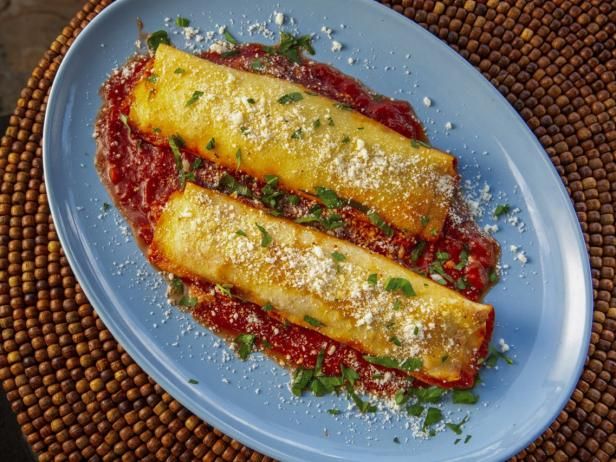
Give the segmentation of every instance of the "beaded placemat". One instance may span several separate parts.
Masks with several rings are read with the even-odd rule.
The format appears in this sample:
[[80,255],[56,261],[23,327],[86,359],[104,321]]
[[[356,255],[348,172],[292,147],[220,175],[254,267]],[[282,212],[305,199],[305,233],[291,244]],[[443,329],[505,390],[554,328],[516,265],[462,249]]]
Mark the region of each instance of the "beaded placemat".
[[[0,353],[0,379],[25,436],[40,460],[199,460],[250,461],[270,460],[222,434],[187,411],[139,368],[105,328],[85,297],[73,275],[60,246],[49,212],[42,171],[41,134],[47,95],[58,66],[77,33],[111,0],[89,0],[43,56],[22,93],[0,146],[0,326],[2,334]],[[616,456],[616,304],[614,294],[616,263],[616,237],[614,207],[616,194],[616,1],[473,1],[383,0],[388,5],[417,22],[450,45],[479,70],[501,91],[524,119],[546,149],[574,201],[590,254],[595,302],[593,330],[586,368],[569,402],[549,429],[515,460],[614,460]]]

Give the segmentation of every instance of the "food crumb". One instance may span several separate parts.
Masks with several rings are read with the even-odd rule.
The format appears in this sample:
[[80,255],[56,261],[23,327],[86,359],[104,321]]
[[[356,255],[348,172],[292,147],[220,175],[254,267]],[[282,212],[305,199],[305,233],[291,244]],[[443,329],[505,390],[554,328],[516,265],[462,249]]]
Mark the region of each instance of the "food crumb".
[[426,95],[423,99],[423,102],[424,106],[429,107],[433,106],[432,105],[432,100],[427,96]]
[[504,338],[500,338],[498,344],[499,344],[499,348],[502,353],[505,353],[509,351],[510,349],[509,345],[505,342]]
[[343,46],[341,43],[335,40],[333,41],[332,42],[331,51],[334,52],[338,52],[342,50]]

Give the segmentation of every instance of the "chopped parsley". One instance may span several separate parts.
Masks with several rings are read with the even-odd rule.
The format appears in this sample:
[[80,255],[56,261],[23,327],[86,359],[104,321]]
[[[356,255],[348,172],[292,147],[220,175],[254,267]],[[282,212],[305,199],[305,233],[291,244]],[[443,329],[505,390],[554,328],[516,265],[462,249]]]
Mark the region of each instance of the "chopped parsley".
[[319,118],[317,118],[317,119],[313,121],[313,129],[317,129],[321,126],[321,122]]
[[183,164],[181,150],[185,144],[183,140],[178,134],[169,137],[168,141],[173,155],[178,175],[180,186],[183,190],[186,180],[186,173],[183,169]]
[[268,247],[272,242],[272,238],[265,228],[257,223],[255,223],[256,226],[261,234],[261,247]]
[[185,69],[179,67],[174,70],[175,75],[176,74],[184,74],[186,72]]
[[415,296],[416,294],[411,284],[407,279],[394,277],[388,279],[385,285],[385,290],[389,292],[399,292],[408,297]]
[[273,310],[273,305],[272,307],[271,303],[268,303],[262,307],[262,310],[266,312],[269,312]]
[[186,18],[178,16],[177,18],[176,16],[175,24],[180,27],[188,27],[190,24],[190,20]]
[[334,251],[331,255],[332,259],[336,262],[342,262],[342,261],[346,260],[346,256],[340,252]]
[[301,127],[297,129],[291,134],[291,139],[299,139],[303,138],[303,130]]
[[418,140],[412,139],[411,142],[411,146],[415,148],[423,147],[426,148],[430,148],[430,146],[424,142]]
[[229,31],[225,29],[223,35],[227,42],[228,42],[234,45],[238,45],[239,43],[238,41]]
[[228,285],[220,284],[216,284],[215,287],[215,291],[216,291],[222,295],[226,296],[231,297],[233,296],[231,290],[232,286]]
[[252,105],[256,104],[256,100],[253,98],[247,98],[246,102]]
[[408,415],[412,416],[413,417],[418,417],[423,413],[424,407],[418,404],[415,404],[408,406],[407,411]]
[[237,181],[234,177],[230,175],[225,173],[221,178],[219,182],[219,188],[223,190],[231,193],[235,193],[240,196],[251,198],[253,197],[252,193],[249,188],[245,185]]
[[460,262],[455,265],[455,269],[459,271],[465,268],[468,263],[468,259],[469,255],[467,250],[463,249],[460,253],[458,259],[459,257],[459,261]]
[[401,346],[401,341],[394,335],[395,336],[391,336],[389,339],[390,342],[399,347]]
[[394,302],[392,309],[395,311],[399,311],[402,307],[402,303],[401,303],[400,299],[396,299]]
[[240,53],[240,51],[236,49],[231,50],[227,51],[226,51],[220,54],[221,57],[224,58],[228,58],[239,55]]
[[459,423],[448,422],[444,425],[448,428],[453,431],[456,435],[460,435],[462,432],[462,428],[464,424],[468,421],[469,417],[467,414]]
[[419,369],[423,364],[421,359],[415,358],[409,358],[401,362],[400,362],[394,358],[386,356],[380,356],[364,355],[363,359],[370,363],[388,368],[397,369],[407,371],[414,371]]
[[351,105],[344,103],[335,103],[334,106],[339,109],[347,111],[349,111],[353,110],[353,107]]
[[509,356],[490,345],[488,354],[484,362],[487,367],[492,368],[496,366],[499,360],[503,360],[506,364],[511,365],[514,363],[512,359]]
[[346,144],[350,143],[351,140],[349,136],[348,135],[344,135],[341,141],[344,144]]
[[314,371],[311,369],[300,368],[294,373],[293,380],[291,385],[291,389],[292,393],[296,396],[302,396],[303,391],[307,389],[314,376]]
[[163,30],[159,30],[150,34],[147,40],[147,44],[149,49],[155,52],[160,44],[170,45],[171,43],[167,32]]
[[286,105],[292,103],[297,102],[303,99],[303,95],[299,92],[291,92],[280,97],[277,101],[280,104]]
[[367,279],[367,282],[372,285],[376,285],[378,280],[378,275],[375,273],[373,273],[369,275]]
[[470,390],[453,390],[452,398],[453,404],[467,404],[472,405],[478,403],[479,397]]
[[341,411],[337,409],[333,408],[332,409],[328,409],[327,412],[332,415],[337,415],[341,414]]
[[419,241],[416,246],[415,246],[411,252],[411,261],[416,263],[423,254],[427,245],[425,241]]
[[335,124],[333,118],[330,116],[327,117],[328,125],[330,126],[334,126]]
[[470,440],[472,437],[472,435],[467,435],[464,440],[464,444],[467,444]]
[[498,275],[495,269],[492,269],[489,273],[489,281],[492,283],[494,283],[498,281]]
[[214,137],[212,137],[207,144],[206,147],[207,150],[212,150],[215,148],[216,142]]
[[340,207],[344,205],[344,201],[338,197],[334,191],[330,189],[318,186],[315,189],[317,196],[324,205],[328,208],[336,208]]
[[443,396],[448,390],[434,386],[430,386],[432,387],[418,388],[414,389],[414,394],[418,401],[418,402],[423,404],[428,403],[435,404],[440,402]]
[[191,379],[188,380],[188,383],[191,384],[196,384],[200,383],[196,380],[191,378]]
[[108,212],[111,208],[112,207],[109,203],[105,202],[104,202],[102,206],[103,213],[104,212]]
[[235,234],[238,236],[247,237],[247,235],[242,229],[238,229]]
[[158,81],[158,75],[154,73],[151,73],[146,79],[146,81],[151,82],[149,83],[156,84]]
[[400,444],[400,439],[398,437],[394,437],[393,440],[394,443],[399,444]]
[[323,216],[323,208],[317,205],[311,208],[308,214],[298,218],[294,221],[297,223],[317,223],[327,230],[333,230],[344,226],[344,222],[341,216],[337,214],[333,213]]
[[234,340],[235,343],[238,348],[237,352],[241,359],[246,360],[250,354],[252,352],[256,336],[253,334],[244,333],[237,336]]
[[467,289],[468,285],[467,281],[465,277],[461,277],[455,281],[455,287],[460,290],[464,290]]
[[301,54],[302,50],[306,50],[309,54],[314,55],[315,51],[311,43],[311,37],[307,35],[297,37],[285,32],[281,32],[280,37],[280,42],[277,47],[266,47],[265,49],[271,54],[276,54],[284,56],[292,62],[297,63],[301,62]]
[[453,284],[455,282],[451,276],[446,273],[440,261],[435,261],[430,264],[430,271],[440,276],[441,276],[442,280],[441,284],[446,284],[446,282],[452,283]]
[[236,164],[236,169],[239,169],[241,164],[241,149],[238,148],[238,149],[235,154]]
[[255,70],[259,70],[263,68],[263,62],[262,60],[257,58],[258,59],[254,59],[251,63],[251,69]]
[[353,391],[351,387],[347,387],[347,392],[351,398],[358,408],[360,412],[365,413],[371,413],[376,412],[377,408],[375,404],[369,403],[371,402],[361,400],[357,394]]
[[314,327],[324,327],[325,325],[320,321],[308,315],[305,315],[303,319],[304,321]]
[[185,105],[186,107],[190,106],[194,104],[202,97],[204,93],[201,91],[194,91],[194,92],[190,98],[187,101]]
[[427,215],[422,215],[420,219],[419,219],[421,223],[421,226],[426,226],[429,222],[430,224],[430,217],[426,216]]
[[385,222],[376,212],[370,210],[367,215],[371,223],[378,227],[387,237],[393,236],[394,232],[390,225]]
[[183,307],[189,308],[193,308],[197,305],[198,301],[196,297],[190,297],[185,295],[179,300],[178,304]]
[[450,258],[450,256],[448,252],[442,251],[437,251],[436,253],[436,257],[438,261],[443,262],[445,262],[449,260]]
[[443,418],[442,412],[440,409],[433,407],[428,408],[422,429],[425,431],[427,428],[432,426],[440,422]]
[[511,209],[511,207],[507,204],[500,204],[494,209],[493,213],[494,217],[498,219],[499,218],[503,215],[505,215],[509,213]]

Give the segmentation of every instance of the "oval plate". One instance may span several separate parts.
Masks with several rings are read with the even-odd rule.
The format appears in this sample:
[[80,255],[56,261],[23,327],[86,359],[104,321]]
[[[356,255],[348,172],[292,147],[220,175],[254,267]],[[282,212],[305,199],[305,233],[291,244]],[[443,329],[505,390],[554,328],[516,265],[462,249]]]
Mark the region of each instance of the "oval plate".
[[[52,213],[64,251],[85,293],[110,331],[144,370],[195,414],[242,442],[269,455],[286,460],[445,460],[502,460],[525,448],[553,421],[570,396],[581,371],[589,342],[592,301],[590,273],[583,238],[567,193],[544,151],[515,111],[483,77],[443,43],[402,16],[369,0],[288,0],[281,6],[273,1],[187,0],[171,2],[160,0],[120,0],[106,9],[88,25],[68,51],[52,87],[44,128],[44,170]],[[446,431],[426,441],[413,439],[405,418],[389,411],[363,417],[348,409],[345,397],[294,398],[288,389],[289,373],[257,353],[252,361],[240,362],[219,339],[167,304],[161,277],[149,266],[116,210],[103,204],[111,201],[100,183],[94,167],[93,123],[100,105],[98,90],[112,69],[122,64],[134,51],[139,16],[150,32],[164,27],[164,17],[187,16],[200,31],[207,46],[208,34],[224,24],[240,41],[272,41],[278,30],[271,13],[278,9],[286,14],[285,30],[306,33],[315,32],[316,59],[331,63],[383,94],[409,100],[415,106],[434,144],[457,154],[463,179],[483,191],[476,197],[487,223],[495,223],[490,216],[496,203],[508,202],[521,211],[499,221],[496,236],[503,248],[504,277],[485,299],[497,308],[495,340],[505,337],[516,364],[482,372],[481,404],[476,406],[462,436],[473,435],[467,443],[453,444],[457,436]],[[446,406],[447,419],[458,420],[467,410]],[[177,47],[187,46],[182,34],[170,34]],[[529,260],[525,265],[514,259],[522,249]],[[333,39],[342,43],[343,51],[332,53]],[[325,411],[334,407],[345,411],[335,417]],[[333,38],[321,31],[323,26],[334,29]],[[171,19],[167,28],[177,31]],[[491,186],[490,193],[483,187],[484,181]]]

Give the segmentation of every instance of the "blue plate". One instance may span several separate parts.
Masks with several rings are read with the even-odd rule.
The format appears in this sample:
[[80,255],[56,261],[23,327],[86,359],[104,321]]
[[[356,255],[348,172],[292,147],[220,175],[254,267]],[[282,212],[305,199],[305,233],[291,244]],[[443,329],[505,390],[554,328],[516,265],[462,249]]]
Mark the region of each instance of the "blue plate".
[[[505,99],[475,70],[441,42],[405,18],[369,0],[287,0],[280,5],[271,0],[246,2],[237,0],[119,0],[94,19],[72,45],[55,79],[46,115],[44,135],[44,169],[52,213],[66,255],[87,296],[111,332],[146,372],[194,413],[238,440],[264,453],[286,460],[469,460],[503,460],[527,446],[553,421],[568,399],[581,372],[589,341],[592,306],[591,277],[583,239],[570,199],[543,149]],[[99,88],[113,67],[121,65],[134,51],[139,16],[150,32],[165,27],[164,17],[186,16],[202,31],[188,43],[170,20],[166,23],[176,46],[205,45],[220,25],[225,25],[238,39],[271,42],[279,27],[272,19],[273,10],[285,12],[284,30],[315,34],[316,59],[331,63],[383,94],[409,100],[414,105],[434,144],[459,156],[461,175],[475,195],[482,223],[495,224],[490,214],[496,204],[507,202],[517,209],[508,219],[500,218],[495,236],[502,244],[503,279],[485,299],[496,307],[497,321],[494,340],[506,339],[516,364],[482,372],[481,403],[476,406],[461,438],[470,433],[472,439],[454,444],[457,435],[445,431],[428,440],[413,440],[407,418],[389,410],[365,417],[347,409],[346,397],[294,398],[288,389],[289,373],[258,354],[248,362],[239,361],[221,340],[166,303],[162,278],[151,268],[135,244],[118,212],[102,205],[112,201],[100,183],[94,167],[93,123],[100,105]],[[454,421],[467,413],[458,406],[445,406],[445,414]],[[325,412],[332,406],[345,411],[336,417]],[[342,51],[332,52],[333,39],[342,44]],[[333,29],[332,37],[321,31],[323,26]]]

